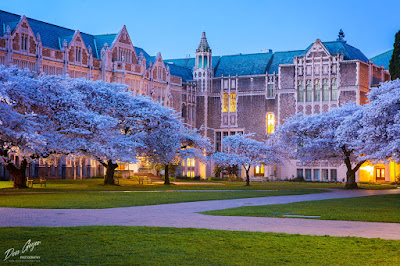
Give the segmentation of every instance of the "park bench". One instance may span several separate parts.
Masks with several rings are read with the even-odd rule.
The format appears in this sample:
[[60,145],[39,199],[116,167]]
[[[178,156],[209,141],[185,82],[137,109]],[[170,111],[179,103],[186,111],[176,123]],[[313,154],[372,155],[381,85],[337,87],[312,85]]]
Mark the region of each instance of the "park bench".
[[145,176],[139,176],[139,184],[145,184],[143,183],[150,184],[152,183],[152,181],[149,177]]
[[262,182],[262,184],[265,180],[266,181],[264,177],[260,176],[256,176],[254,177],[250,177],[250,181],[253,182],[254,181],[258,182]]
[[46,187],[46,179],[44,178],[33,178],[29,179],[29,178],[27,179],[28,187],[31,186],[31,188],[33,188],[33,184],[40,184],[41,188],[42,186]]

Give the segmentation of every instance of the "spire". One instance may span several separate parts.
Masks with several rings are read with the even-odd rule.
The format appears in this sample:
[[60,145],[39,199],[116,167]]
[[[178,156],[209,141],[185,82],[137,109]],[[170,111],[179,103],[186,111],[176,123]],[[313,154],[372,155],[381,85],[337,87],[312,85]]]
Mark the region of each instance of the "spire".
[[199,45],[197,50],[195,51],[198,52],[211,52],[211,50],[209,44],[208,44],[205,32],[203,30],[202,35],[202,37]]

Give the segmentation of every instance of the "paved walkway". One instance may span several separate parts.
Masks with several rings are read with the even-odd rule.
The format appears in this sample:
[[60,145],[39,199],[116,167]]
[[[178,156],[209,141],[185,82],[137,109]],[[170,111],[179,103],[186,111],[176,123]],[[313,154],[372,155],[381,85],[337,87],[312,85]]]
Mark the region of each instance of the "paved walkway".
[[271,232],[310,235],[353,236],[369,238],[400,239],[400,224],[392,223],[317,220],[292,218],[242,217],[216,216],[204,215],[197,212],[247,206],[278,204],[316,200],[358,197],[363,196],[389,194],[400,194],[400,188],[391,190],[377,190],[373,191],[361,190],[352,191],[340,190],[324,193],[302,195],[280,196],[225,200],[204,201],[146,206],[100,209],[42,209],[0,208],[0,227],[30,226],[58,227],[77,226],[100,225],[135,226],[152,226],[186,228],[197,228],[244,231]]

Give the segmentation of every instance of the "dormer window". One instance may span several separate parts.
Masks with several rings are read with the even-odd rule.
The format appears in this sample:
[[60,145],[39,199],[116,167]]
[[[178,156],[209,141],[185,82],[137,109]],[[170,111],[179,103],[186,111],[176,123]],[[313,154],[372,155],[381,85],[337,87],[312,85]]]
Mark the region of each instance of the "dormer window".
[[29,42],[28,41],[29,35],[25,34],[21,34],[21,50],[26,51],[28,51],[28,46]]
[[81,62],[82,60],[82,48],[80,47],[76,47],[75,50],[75,61],[77,62]]

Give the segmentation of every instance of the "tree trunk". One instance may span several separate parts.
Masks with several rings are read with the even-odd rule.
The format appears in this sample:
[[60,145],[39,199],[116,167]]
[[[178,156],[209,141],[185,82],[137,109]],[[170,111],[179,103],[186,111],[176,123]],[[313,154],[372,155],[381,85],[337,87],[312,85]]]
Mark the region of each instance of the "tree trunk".
[[246,175],[246,186],[250,186],[250,178],[249,177],[250,165],[247,170],[245,167]]
[[169,164],[165,164],[165,180],[164,185],[170,185],[169,172]]
[[358,187],[355,176],[356,171],[348,169],[346,175],[346,183],[345,188],[348,189],[357,189]]
[[114,171],[118,166],[118,164],[113,163],[112,160],[108,160],[107,164],[104,164],[102,165],[106,167],[106,174],[104,180],[104,185],[114,185]]
[[14,178],[14,182],[13,187],[19,189],[28,188],[26,184],[26,168],[28,163],[27,163],[26,159],[25,159],[21,161],[21,164],[19,170],[13,163],[7,164],[5,166],[10,175]]

